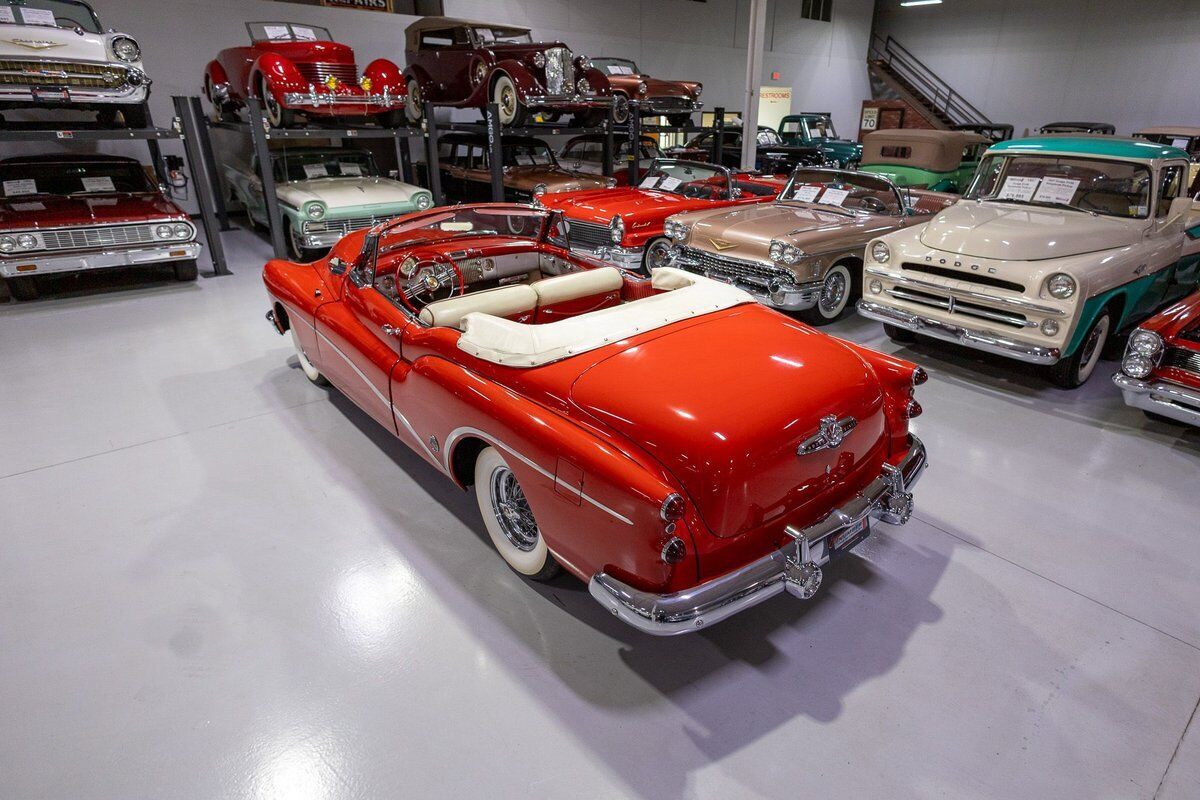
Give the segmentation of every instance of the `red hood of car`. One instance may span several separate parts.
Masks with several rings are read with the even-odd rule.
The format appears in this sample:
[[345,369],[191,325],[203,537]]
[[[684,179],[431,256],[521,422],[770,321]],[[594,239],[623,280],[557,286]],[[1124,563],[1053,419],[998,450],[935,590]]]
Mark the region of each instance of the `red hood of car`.
[[[570,402],[599,422],[638,443],[679,481],[710,531],[720,537],[731,537],[788,516],[791,520],[809,513],[814,519],[851,496],[877,475],[888,449],[883,388],[871,367],[845,343],[751,303],[709,315],[695,324],[664,329],[659,336],[620,350],[585,370],[572,385]],[[858,423],[839,448],[798,456],[798,444],[817,433],[822,416],[853,417]]]
[[295,63],[313,62],[351,64],[355,61],[354,51],[350,46],[332,41],[303,41],[299,42],[258,42],[252,48],[259,54],[270,52],[278,54]]
[[[1168,343],[1183,332],[1200,328],[1200,292],[1196,292],[1174,304],[1140,325],[1139,327],[1156,332]],[[1189,343],[1192,348],[1200,350],[1200,345]]]
[[667,192],[626,187],[621,188],[545,194],[540,197],[540,201],[545,207],[561,211],[569,218],[600,223],[607,225],[614,215],[620,215],[626,222],[627,227],[631,223],[661,221],[674,214],[692,210],[714,208],[730,202],[691,198]]
[[36,196],[8,198],[0,202],[0,230],[50,228],[81,225],[142,222],[167,219],[184,219],[187,215],[174,203],[156,192],[136,195],[119,195],[84,197]]

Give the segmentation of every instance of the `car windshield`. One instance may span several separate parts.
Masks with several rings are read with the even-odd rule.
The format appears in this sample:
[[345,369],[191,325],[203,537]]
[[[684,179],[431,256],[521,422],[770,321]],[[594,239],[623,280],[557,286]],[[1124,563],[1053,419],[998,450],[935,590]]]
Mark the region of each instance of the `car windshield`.
[[803,120],[809,135],[812,138],[838,138],[833,125],[832,120],[828,117],[810,117]]
[[327,28],[305,24],[282,22],[252,22],[246,24],[252,41],[257,42],[288,42],[311,41],[334,41],[331,33]]
[[54,162],[0,164],[0,196],[10,200],[20,200],[23,196],[52,195],[61,196],[151,192],[155,190],[143,168],[135,162],[114,161],[82,162],[60,161]]
[[377,261],[420,242],[468,236],[497,235],[529,239],[539,239],[544,223],[549,215],[547,211],[524,206],[483,205],[479,206],[458,206],[439,209],[426,214],[411,216],[386,228],[380,238]]
[[0,0],[0,23],[58,27],[73,29],[77,27],[90,33],[100,33],[102,29],[99,21],[92,9],[84,3],[71,0]]
[[282,152],[274,156],[274,172],[277,181],[288,182],[343,177],[378,176],[379,172],[371,154],[365,151],[340,150],[306,152],[300,151]]
[[610,75],[627,75],[642,74],[634,61],[627,59],[603,57],[592,58],[594,67],[604,73]]
[[514,144],[506,146],[504,152],[504,162],[506,166],[553,166],[557,163],[553,154],[549,147],[544,142]]
[[518,29],[505,28],[475,27],[473,31],[478,42],[483,45],[512,43],[525,44],[532,43],[531,32]]
[[[652,141],[642,140],[639,150],[639,157],[643,159],[653,159],[661,156],[661,152],[655,142]],[[630,143],[628,139],[622,139],[617,147],[618,157],[628,157],[630,150]]]
[[892,185],[888,181],[868,174],[849,171],[817,170],[795,170],[779,198],[780,202],[806,203],[880,214],[899,215],[901,211],[900,199]]
[[728,173],[719,167],[693,163],[664,161],[653,164],[638,184],[641,189],[669,192],[692,198],[714,198],[727,196],[728,182]]
[[782,140],[777,132],[772,129],[759,129],[757,135],[757,142],[758,146],[774,146],[783,144]]
[[1118,217],[1145,218],[1149,213],[1151,177],[1148,167],[1139,163],[1068,156],[1038,155],[991,155],[982,162],[965,198],[1048,207],[1070,208],[1080,211]]

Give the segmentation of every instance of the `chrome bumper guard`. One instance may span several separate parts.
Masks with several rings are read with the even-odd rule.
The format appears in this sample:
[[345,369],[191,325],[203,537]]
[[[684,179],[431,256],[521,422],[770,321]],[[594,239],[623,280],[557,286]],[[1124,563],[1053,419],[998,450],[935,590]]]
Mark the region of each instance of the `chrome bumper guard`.
[[404,102],[404,97],[387,93],[380,94],[352,95],[340,95],[313,91],[306,92],[290,92],[284,93],[284,106],[304,106],[317,108],[324,106],[377,106],[381,108],[392,108],[402,106]]
[[666,595],[640,591],[604,572],[596,573],[589,582],[589,593],[616,617],[645,633],[666,636],[692,632],[716,623],[784,591],[806,601],[814,596],[822,579],[821,566],[829,560],[829,548],[824,546],[825,540],[871,518],[894,524],[905,524],[914,509],[911,488],[921,476],[927,465],[926,451],[921,441],[913,437],[909,452],[899,466],[885,465],[879,476],[853,499],[818,522],[803,529],[787,526],[786,531],[795,541],[739,569],[689,589]]
[[689,258],[673,248],[673,256],[670,265],[718,281],[732,285],[752,295],[757,302],[778,309],[788,311],[799,311],[813,308],[820,299],[823,287],[821,280],[797,284],[789,284],[778,281],[757,281],[741,276],[735,276],[705,267],[698,261]]
[[703,102],[699,100],[685,100],[679,103],[679,98],[671,98],[650,98],[639,103],[639,111],[657,114],[691,113],[703,109]]
[[964,345],[976,349],[1004,356],[1029,363],[1047,365],[1057,363],[1061,358],[1060,348],[1036,346],[1020,342],[986,331],[967,328],[864,299],[859,301],[857,307],[858,313],[866,318],[912,331],[931,337]]
[[612,97],[602,97],[577,94],[566,95],[528,95],[525,99],[525,104],[529,106],[550,106],[561,105],[607,107],[612,105]]
[[589,248],[579,247],[570,248],[571,252],[626,270],[636,271],[641,269],[644,250],[640,248],[627,248],[614,245],[610,247]]
[[[202,246],[192,240],[188,242],[166,243],[149,247],[65,255],[37,253],[0,259],[0,277],[32,276],[53,273],[72,272],[196,259],[199,255]],[[37,269],[18,269],[34,264]]]
[[1125,402],[1130,406],[1169,418],[1179,422],[1200,427],[1200,391],[1174,384],[1159,381],[1151,383],[1117,372],[1111,379],[1121,389]]

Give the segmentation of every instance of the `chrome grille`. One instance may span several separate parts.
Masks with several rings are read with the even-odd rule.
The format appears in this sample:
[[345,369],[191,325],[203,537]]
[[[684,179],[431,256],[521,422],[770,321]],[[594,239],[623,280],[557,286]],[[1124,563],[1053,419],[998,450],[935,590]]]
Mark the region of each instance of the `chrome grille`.
[[664,111],[678,110],[683,111],[692,111],[693,107],[692,100],[686,97],[670,96],[663,97],[653,97],[647,98],[645,102],[656,109],[660,109]]
[[358,73],[356,64],[341,64],[317,62],[296,64],[298,70],[305,80],[315,85],[323,84],[328,77],[332,76],[342,83],[356,85],[358,81]]
[[1019,283],[998,278],[967,269],[959,269],[929,264],[910,262],[904,262],[901,266],[903,270],[922,273],[991,287],[1004,289],[1019,293],[1024,293],[1026,287]]
[[788,285],[796,283],[796,276],[789,270],[756,262],[752,262],[715,255],[709,252],[690,247],[683,247],[683,259],[677,264],[680,268],[701,275],[712,273],[725,277],[739,279],[768,287],[775,281]]
[[0,60],[0,85],[46,86],[103,89],[117,89],[125,84],[127,71],[125,67],[105,64],[4,58]]
[[546,50],[546,63],[545,67],[546,87],[547,95],[565,95],[570,93],[573,83],[573,71],[571,63],[571,51],[564,47],[557,47]]
[[995,309],[981,304],[959,299],[951,295],[942,295],[913,289],[896,287],[887,290],[887,294],[899,299],[912,303],[940,309],[954,315],[960,315],[997,322],[1017,328],[1035,327],[1036,323],[1029,321],[1024,314]]
[[602,247],[609,247],[613,245],[610,228],[605,225],[568,219],[569,227],[567,235],[569,247],[581,247],[591,249]]
[[1162,367],[1171,367],[1200,374],[1200,351],[1193,350],[1177,347],[1170,347],[1165,352],[1162,363]]
[[47,250],[89,249],[152,243],[156,241],[153,234],[154,224],[138,224],[136,225],[119,225],[91,228],[78,228],[50,230],[40,232]]
[[363,217],[340,219],[333,219],[316,222],[305,221],[303,228],[305,233],[336,232],[343,234],[371,227],[390,218],[389,216]]

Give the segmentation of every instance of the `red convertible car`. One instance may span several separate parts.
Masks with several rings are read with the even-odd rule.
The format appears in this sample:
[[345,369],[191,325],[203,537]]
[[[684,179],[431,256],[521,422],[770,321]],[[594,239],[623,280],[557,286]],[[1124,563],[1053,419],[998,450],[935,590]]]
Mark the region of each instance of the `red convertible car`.
[[664,233],[664,222],[671,215],[683,212],[773,201],[787,183],[787,176],[772,176],[746,172],[735,172],[726,167],[704,163],[660,158],[655,161],[634,187],[543,194],[536,200],[540,206],[562,212],[566,220],[568,244],[572,251],[621,268],[649,274],[650,270],[663,266],[669,261],[672,242]]
[[1120,371],[1114,374],[1113,381],[1122,391],[1127,405],[1142,409],[1151,418],[1164,418],[1200,427],[1200,291],[1173,305],[1141,324],[1130,336]]
[[335,42],[327,29],[306,24],[283,22],[252,22],[247,24],[251,45],[224,49],[205,68],[204,92],[220,118],[244,106],[247,97],[256,97],[262,104],[264,113],[273,127],[289,127],[297,123],[297,116],[335,118],[373,118],[386,127],[398,127],[405,123],[404,106],[407,99],[406,85],[401,68],[388,59],[375,59],[359,74],[353,50],[349,46]]
[[137,160],[117,156],[72,154],[11,157],[0,161],[0,273],[16,300],[34,299],[39,293],[37,278],[42,275],[169,263],[180,281],[196,280],[200,245],[195,241],[196,231],[187,214],[163,194]]
[[618,618],[652,634],[694,632],[785,590],[806,600],[818,590],[824,564],[853,548],[870,534],[872,518],[899,524],[912,514],[912,486],[926,466],[925,447],[909,433],[909,419],[920,411],[912,393],[925,374],[913,364],[830,337],[763,307],[735,287],[665,267],[648,280],[572,256],[566,249],[559,215],[527,206],[483,203],[413,214],[343,238],[328,257],[306,265],[274,259],[263,268],[271,309],[267,315],[280,334],[291,333],[300,366],[311,381],[331,383],[461,488],[473,490],[489,536],[506,563],[523,575],[545,580],[564,568],[588,584],[591,594]]

